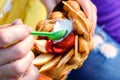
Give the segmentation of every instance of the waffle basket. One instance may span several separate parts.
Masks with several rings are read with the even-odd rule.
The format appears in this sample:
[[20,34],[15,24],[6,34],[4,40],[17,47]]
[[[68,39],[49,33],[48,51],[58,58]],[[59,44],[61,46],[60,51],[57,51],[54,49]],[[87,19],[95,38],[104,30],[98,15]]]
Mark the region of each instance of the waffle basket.
[[[35,43],[33,51],[35,53],[36,57],[34,61],[33,62],[34,65],[38,67],[40,74],[44,76],[43,78],[39,78],[38,80],[65,80],[66,76],[71,70],[80,68],[83,64],[84,62],[87,58],[89,54],[89,53],[92,49],[93,45],[92,38],[93,34],[93,30],[90,22],[81,8],[79,4],[79,3],[74,0],[65,0],[67,1],[62,1],[62,5],[61,10],[58,9],[53,11],[53,12],[48,15],[48,19],[46,20],[41,21],[37,24],[36,29],[38,31],[42,31],[51,32],[53,29],[55,24],[59,19],[60,21],[65,19],[72,20],[72,24],[74,29],[60,42],[56,43],[53,43],[54,41],[47,39],[49,38],[43,37],[37,37]],[[46,76],[50,78],[48,79],[42,79]],[[68,45],[67,47],[65,46]],[[61,54],[60,52],[61,49]],[[51,46],[52,44],[52,48]],[[63,49],[63,53],[62,51]]]

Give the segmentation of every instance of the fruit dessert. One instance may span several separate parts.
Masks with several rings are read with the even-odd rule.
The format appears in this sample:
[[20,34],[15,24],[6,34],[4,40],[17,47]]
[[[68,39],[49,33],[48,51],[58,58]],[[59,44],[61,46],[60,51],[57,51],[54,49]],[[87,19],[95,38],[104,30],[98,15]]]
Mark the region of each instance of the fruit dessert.
[[[34,50],[33,50],[36,55],[36,57],[34,61],[33,62],[34,65],[38,67],[40,74],[42,74],[51,78],[54,80],[60,80],[66,76],[72,69],[76,69],[81,67],[88,56],[90,51],[92,50],[93,45],[92,38],[93,34],[93,30],[91,24],[91,23],[86,16],[79,4],[79,3],[74,0],[69,0],[65,1],[62,1],[62,5],[61,9],[59,8],[56,10],[49,14],[47,20],[40,21],[37,25],[36,27],[36,31],[38,31],[43,32],[41,31],[48,32],[53,32],[61,30],[67,30],[67,33],[61,38],[57,40],[52,40],[47,37],[43,36],[38,36],[36,39],[34,47]],[[57,35],[56,37],[58,37]]]

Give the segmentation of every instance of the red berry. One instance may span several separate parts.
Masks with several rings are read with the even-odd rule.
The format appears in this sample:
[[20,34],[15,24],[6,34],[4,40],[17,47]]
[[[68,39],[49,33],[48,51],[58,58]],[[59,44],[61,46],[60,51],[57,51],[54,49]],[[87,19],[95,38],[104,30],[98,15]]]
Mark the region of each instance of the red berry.
[[72,31],[67,37],[62,40],[62,41],[55,44],[54,45],[52,40],[48,40],[47,42],[46,49],[49,50],[47,51],[56,55],[62,54],[66,52],[71,48],[74,46],[75,40],[75,35]]

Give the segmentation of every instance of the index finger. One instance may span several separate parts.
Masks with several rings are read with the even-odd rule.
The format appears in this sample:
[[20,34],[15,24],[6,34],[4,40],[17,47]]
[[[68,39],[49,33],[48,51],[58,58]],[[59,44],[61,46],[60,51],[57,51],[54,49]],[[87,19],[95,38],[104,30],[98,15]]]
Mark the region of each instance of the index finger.
[[22,24],[18,25],[16,25],[10,26],[6,28],[0,29],[0,48],[6,45],[15,41],[17,41],[22,40],[28,36],[30,32],[30,28],[26,25]]
[[45,6],[49,14],[51,12],[56,5],[56,1],[54,0],[41,0],[41,1]]
[[92,21],[92,13],[91,6],[89,2],[89,0],[76,0],[81,6],[83,9],[83,10],[89,19],[90,20]]

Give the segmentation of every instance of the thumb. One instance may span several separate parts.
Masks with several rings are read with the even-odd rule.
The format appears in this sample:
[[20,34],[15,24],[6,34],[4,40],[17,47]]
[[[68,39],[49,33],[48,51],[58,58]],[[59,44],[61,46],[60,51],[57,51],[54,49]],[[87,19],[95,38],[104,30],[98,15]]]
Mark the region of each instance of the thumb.
[[23,24],[23,23],[21,19],[17,19],[14,21],[13,22],[11,25],[14,25]]

